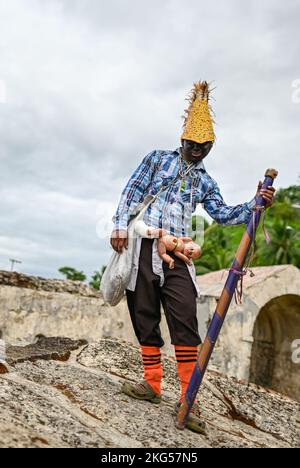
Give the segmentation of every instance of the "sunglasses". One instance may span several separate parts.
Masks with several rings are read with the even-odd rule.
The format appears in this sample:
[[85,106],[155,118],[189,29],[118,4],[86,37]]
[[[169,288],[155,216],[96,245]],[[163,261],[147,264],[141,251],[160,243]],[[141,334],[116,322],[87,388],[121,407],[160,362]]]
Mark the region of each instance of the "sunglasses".
[[184,145],[189,149],[201,150],[205,150],[211,148],[212,144],[211,142],[206,142],[201,144],[199,143],[187,140],[185,140]]

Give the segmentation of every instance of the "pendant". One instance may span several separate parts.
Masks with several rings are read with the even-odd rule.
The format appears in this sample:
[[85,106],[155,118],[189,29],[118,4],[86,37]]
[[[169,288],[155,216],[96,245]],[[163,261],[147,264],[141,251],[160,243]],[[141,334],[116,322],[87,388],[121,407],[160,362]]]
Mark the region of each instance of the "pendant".
[[182,181],[180,191],[183,192],[184,192],[186,187],[186,183],[185,179],[182,179]]

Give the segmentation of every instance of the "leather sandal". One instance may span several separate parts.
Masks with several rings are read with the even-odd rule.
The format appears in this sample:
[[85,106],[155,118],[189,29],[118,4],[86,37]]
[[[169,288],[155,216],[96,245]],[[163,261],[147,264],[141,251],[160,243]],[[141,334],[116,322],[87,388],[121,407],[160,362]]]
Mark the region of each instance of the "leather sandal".
[[[198,403],[194,403],[194,404],[189,415],[188,420],[186,426],[189,429],[193,431],[201,434],[206,435],[206,425],[204,421],[200,419],[200,407]],[[180,402],[177,402],[175,406],[175,411],[177,416],[177,414],[180,408],[181,404]]]
[[161,396],[155,393],[151,386],[145,381],[138,383],[124,382],[121,391],[125,394],[136,399],[148,401],[155,404],[159,404],[161,401]]

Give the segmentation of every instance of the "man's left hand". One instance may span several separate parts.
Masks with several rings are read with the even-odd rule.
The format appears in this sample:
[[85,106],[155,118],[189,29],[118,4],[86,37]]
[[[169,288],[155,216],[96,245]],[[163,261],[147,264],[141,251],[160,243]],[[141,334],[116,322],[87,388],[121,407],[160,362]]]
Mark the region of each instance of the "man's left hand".
[[268,188],[264,189],[262,189],[263,182],[262,184],[261,180],[258,185],[258,187],[256,197],[260,196],[261,194],[262,198],[266,201],[266,208],[267,208],[271,207],[274,201],[274,197],[276,190],[273,186],[269,186]]

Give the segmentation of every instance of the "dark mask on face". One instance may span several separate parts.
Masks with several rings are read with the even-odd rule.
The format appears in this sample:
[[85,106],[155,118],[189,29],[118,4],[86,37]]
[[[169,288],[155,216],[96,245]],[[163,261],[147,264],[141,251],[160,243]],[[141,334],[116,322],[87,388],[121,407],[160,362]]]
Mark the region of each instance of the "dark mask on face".
[[183,140],[182,143],[182,148],[183,156],[187,161],[198,162],[203,160],[209,153],[213,145],[213,142],[198,143],[190,140]]

